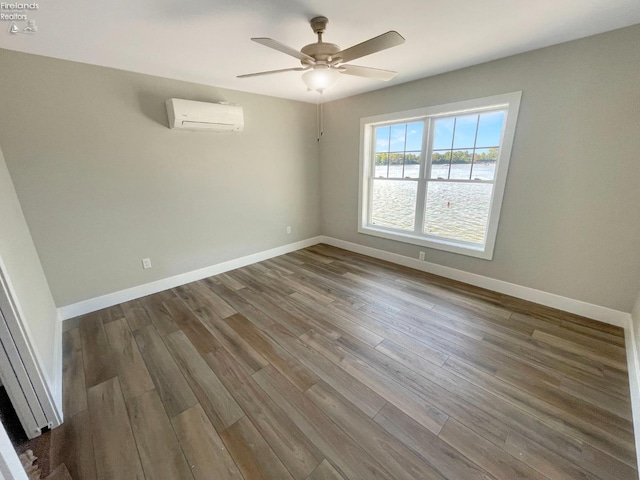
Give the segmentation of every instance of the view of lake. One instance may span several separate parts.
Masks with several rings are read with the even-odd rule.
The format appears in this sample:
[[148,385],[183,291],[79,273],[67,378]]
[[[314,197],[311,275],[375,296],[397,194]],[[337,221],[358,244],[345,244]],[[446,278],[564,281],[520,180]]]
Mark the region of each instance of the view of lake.
[[[478,243],[483,243],[493,187],[489,184],[433,182],[428,184],[424,226],[424,233],[442,237]],[[374,178],[373,187],[372,224],[409,231],[413,231],[417,196],[417,181],[391,181]],[[469,179],[470,171],[473,179],[492,180],[495,172],[495,163],[482,163],[473,165],[473,172],[470,164],[452,164],[449,176],[449,165],[433,165],[431,178]],[[418,178],[420,165],[405,165],[403,174],[403,165],[389,165],[389,178]],[[387,166],[376,166],[376,176],[387,177]]]

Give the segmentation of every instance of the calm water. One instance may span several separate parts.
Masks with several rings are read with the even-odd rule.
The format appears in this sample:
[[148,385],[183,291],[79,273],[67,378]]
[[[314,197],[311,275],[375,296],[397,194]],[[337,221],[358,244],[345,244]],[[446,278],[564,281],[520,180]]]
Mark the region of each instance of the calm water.
[[[478,243],[483,243],[493,186],[487,184],[439,183],[428,184],[423,233]],[[413,232],[417,195],[417,182],[388,181],[375,179],[373,183],[373,204],[372,219],[374,224]],[[486,180],[493,179],[495,164],[478,164],[471,170],[471,166],[466,164],[454,164],[449,174],[449,165],[433,165],[431,178],[468,179],[471,172],[474,178]],[[402,166],[389,166],[389,178],[404,178],[418,178],[419,165],[408,165],[402,170]],[[376,166],[376,176],[387,175],[387,166]]]

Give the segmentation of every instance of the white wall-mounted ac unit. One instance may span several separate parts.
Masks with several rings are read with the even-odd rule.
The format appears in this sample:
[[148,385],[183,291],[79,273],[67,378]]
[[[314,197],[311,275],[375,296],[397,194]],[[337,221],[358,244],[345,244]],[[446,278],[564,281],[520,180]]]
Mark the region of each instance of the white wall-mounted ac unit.
[[169,123],[169,128],[174,129],[202,130],[206,131],[223,132],[238,132],[243,130],[244,126],[243,112],[242,107],[234,105],[202,102],[171,98],[166,101],[166,105]]

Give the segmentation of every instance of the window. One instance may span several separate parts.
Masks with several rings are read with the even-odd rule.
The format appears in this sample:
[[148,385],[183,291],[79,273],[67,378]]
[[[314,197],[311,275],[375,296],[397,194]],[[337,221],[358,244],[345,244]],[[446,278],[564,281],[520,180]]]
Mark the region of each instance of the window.
[[517,92],[492,97],[362,119],[360,213],[359,232],[429,247],[488,259],[492,258],[499,217],[521,94]]

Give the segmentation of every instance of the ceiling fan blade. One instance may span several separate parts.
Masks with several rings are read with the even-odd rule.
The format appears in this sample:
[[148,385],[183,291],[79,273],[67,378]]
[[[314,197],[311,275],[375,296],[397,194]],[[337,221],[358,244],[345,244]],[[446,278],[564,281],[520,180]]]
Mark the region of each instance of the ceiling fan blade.
[[251,40],[258,43],[286,54],[305,62],[308,62],[315,65],[315,59],[312,57],[284,44],[270,38],[261,38],[251,38]]
[[397,31],[390,31],[370,39],[341,51],[333,55],[333,59],[332,64],[343,63],[390,48],[403,44],[405,40]]
[[338,67],[341,72],[345,74],[369,78],[384,81],[388,81],[394,78],[398,73],[394,71],[385,70],[353,65],[342,65]]
[[268,71],[254,73],[239,75],[235,78],[246,78],[259,76],[279,73],[293,71],[301,71],[308,70],[308,68],[302,67],[297,67],[295,68],[291,68],[283,69]]

